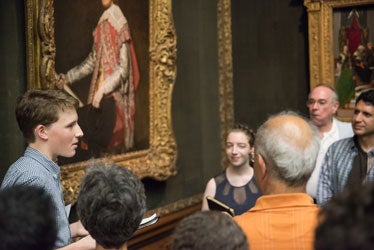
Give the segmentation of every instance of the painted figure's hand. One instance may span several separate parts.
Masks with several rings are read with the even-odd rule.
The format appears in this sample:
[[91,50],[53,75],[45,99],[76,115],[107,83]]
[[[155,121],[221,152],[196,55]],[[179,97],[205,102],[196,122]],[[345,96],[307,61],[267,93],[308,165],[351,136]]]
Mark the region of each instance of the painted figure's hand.
[[96,92],[94,96],[93,101],[92,103],[93,107],[98,108],[100,107],[100,103],[103,97],[104,93],[103,94],[103,89],[101,88],[99,88]]
[[59,89],[63,89],[63,87],[64,85],[69,83],[67,79],[66,74],[59,74],[57,78],[56,88],[57,87]]

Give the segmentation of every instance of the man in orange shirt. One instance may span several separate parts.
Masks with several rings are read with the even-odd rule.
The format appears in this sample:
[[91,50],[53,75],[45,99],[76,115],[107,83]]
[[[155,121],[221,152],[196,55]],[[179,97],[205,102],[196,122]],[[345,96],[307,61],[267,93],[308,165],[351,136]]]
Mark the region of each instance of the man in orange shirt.
[[318,206],[313,203],[312,197],[306,194],[306,184],[314,168],[320,142],[318,131],[314,125],[293,112],[283,112],[268,119],[258,130],[256,135],[255,148],[256,153],[255,158],[254,175],[263,195],[257,199],[255,206],[243,214],[234,218],[241,227],[247,236],[251,250],[282,249],[313,249],[314,233],[317,222]]

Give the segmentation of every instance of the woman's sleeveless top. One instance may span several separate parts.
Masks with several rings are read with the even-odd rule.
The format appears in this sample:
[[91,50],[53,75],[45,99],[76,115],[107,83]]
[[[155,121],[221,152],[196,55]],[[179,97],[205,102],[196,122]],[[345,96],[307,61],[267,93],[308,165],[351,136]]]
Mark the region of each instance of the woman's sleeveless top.
[[216,185],[216,193],[214,198],[229,206],[234,209],[235,215],[239,215],[247,211],[254,206],[256,201],[259,196],[261,196],[261,192],[258,187],[254,177],[246,184],[244,186],[238,187],[232,186],[229,182],[226,175],[226,170],[220,174],[214,177]]

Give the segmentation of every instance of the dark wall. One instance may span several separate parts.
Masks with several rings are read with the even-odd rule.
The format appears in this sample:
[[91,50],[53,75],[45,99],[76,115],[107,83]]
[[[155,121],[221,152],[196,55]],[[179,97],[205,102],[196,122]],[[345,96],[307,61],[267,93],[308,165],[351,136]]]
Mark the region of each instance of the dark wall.
[[23,137],[19,130],[14,116],[15,98],[26,89],[25,48],[24,9],[23,0],[2,0],[0,3],[0,32],[1,36],[0,41],[0,74],[1,78],[0,99],[0,149],[0,181],[8,167],[14,160],[16,160],[23,151],[24,143]]
[[269,0],[234,0],[232,4],[232,26],[234,73],[234,99],[235,119],[246,122],[256,128],[270,115],[285,109],[290,109],[305,113],[306,109],[305,103],[308,91],[308,64],[307,41],[307,18],[306,11],[303,6],[303,1]]
[[[217,34],[217,0],[173,0],[173,13],[177,36],[177,78],[173,93],[172,110],[173,126],[178,146],[177,175],[164,182],[160,182],[149,179],[144,180],[148,198],[148,207],[153,208],[195,195],[203,192],[209,178],[221,171],[220,160],[220,129],[218,91]],[[289,1],[269,0],[234,0],[232,4],[232,14],[235,116],[236,121],[244,121],[256,128],[268,114],[287,108],[305,111],[305,99],[308,91],[307,70],[306,23],[301,23],[304,9],[301,4],[293,4]],[[24,142],[16,124],[14,116],[14,100],[26,88],[24,21],[23,0],[1,0],[0,5],[0,24],[2,36],[0,40],[0,72],[3,82],[0,117],[1,161],[1,177],[10,164],[21,155],[24,149]]]
[[173,125],[178,147],[178,158],[177,162],[178,174],[162,184],[151,182],[147,189],[150,195],[149,203],[153,207],[165,204],[203,192],[208,179],[221,170],[220,163],[220,134],[218,92],[217,32],[216,1],[196,0],[181,1],[175,0],[173,4],[174,21],[177,34],[177,78],[173,93],[172,110]]

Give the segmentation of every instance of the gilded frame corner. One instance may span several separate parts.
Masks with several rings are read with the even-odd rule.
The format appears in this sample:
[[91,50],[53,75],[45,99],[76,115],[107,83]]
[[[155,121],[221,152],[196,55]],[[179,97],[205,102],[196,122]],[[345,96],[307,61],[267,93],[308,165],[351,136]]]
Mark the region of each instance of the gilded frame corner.
[[[140,178],[149,177],[159,180],[165,180],[176,173],[177,146],[172,128],[171,105],[172,92],[176,77],[176,33],[173,21],[171,0],[149,0],[149,119],[149,149],[137,151],[96,159],[97,161],[108,162],[113,162],[129,168]],[[27,73],[27,89],[39,88],[46,89],[54,87],[55,75],[55,59],[56,51],[54,33],[54,0],[26,0],[26,7]],[[70,165],[66,165],[61,168],[61,179],[66,203],[72,203],[76,201],[81,179],[89,162],[79,162]]]
[[334,86],[334,69],[333,40],[333,9],[342,7],[357,6],[369,4],[374,4],[374,0],[304,0],[304,5],[307,9],[308,14],[309,58],[310,80],[310,89],[314,88],[318,83],[324,83]]

